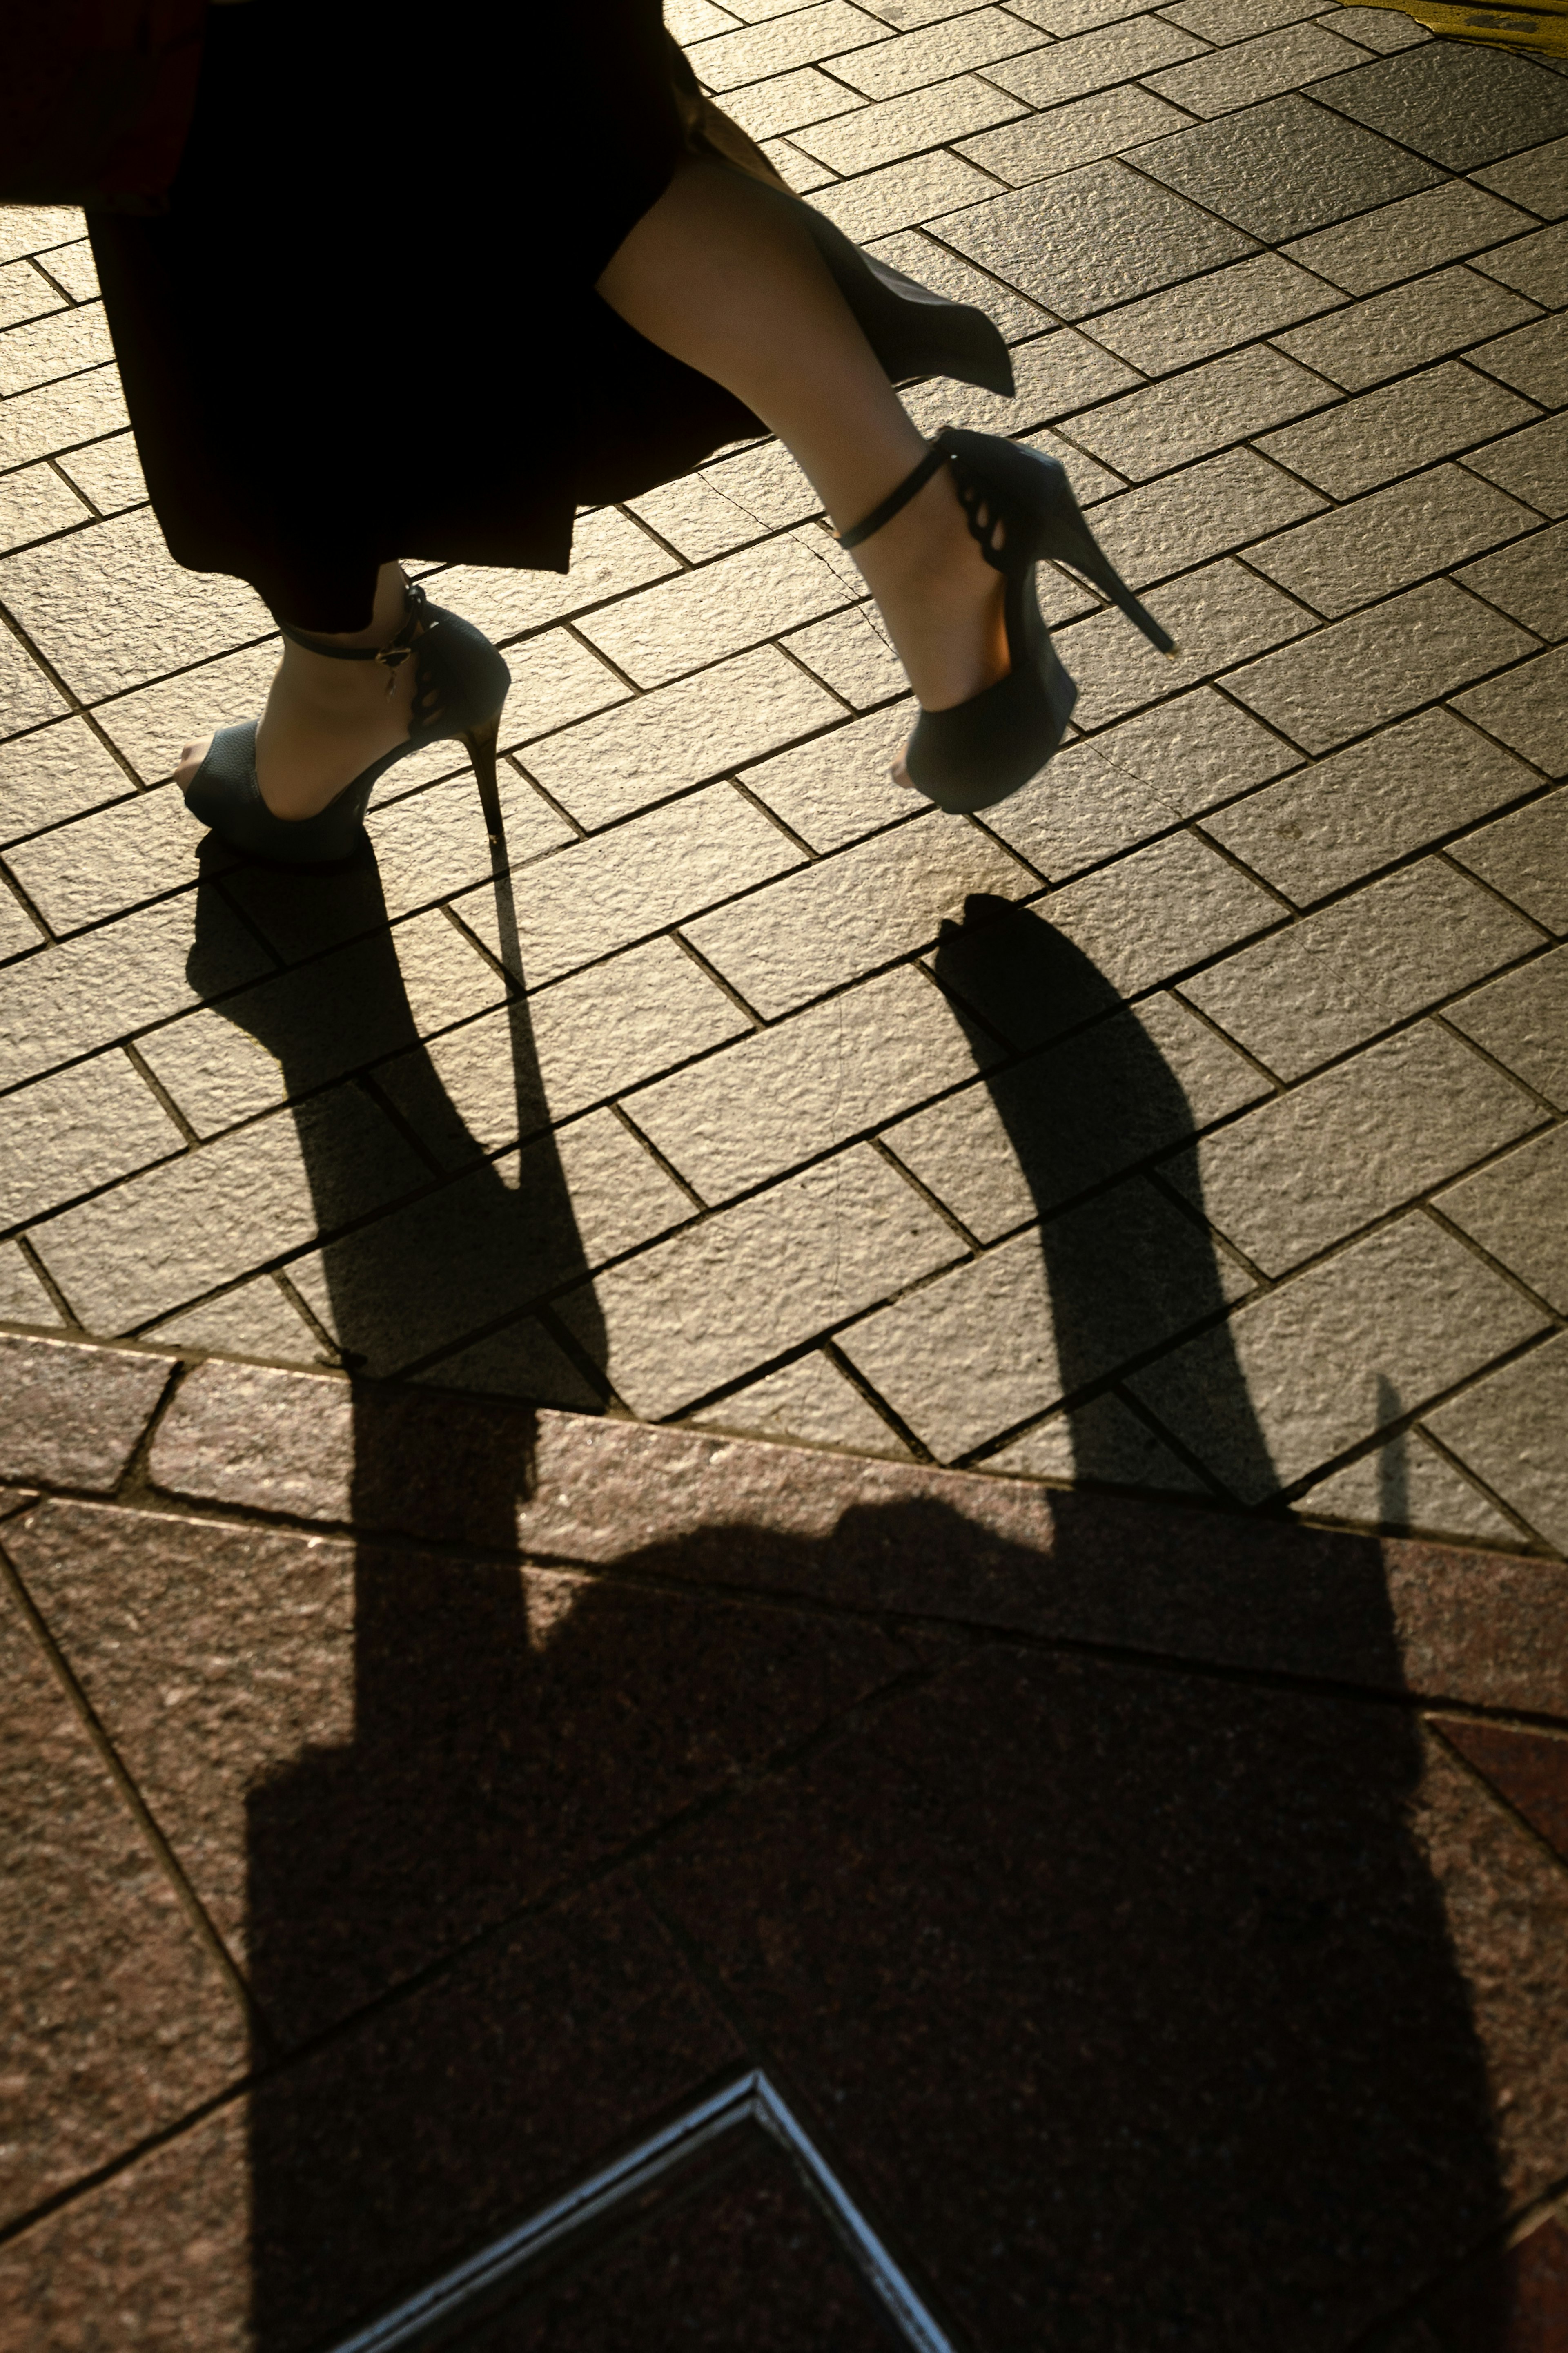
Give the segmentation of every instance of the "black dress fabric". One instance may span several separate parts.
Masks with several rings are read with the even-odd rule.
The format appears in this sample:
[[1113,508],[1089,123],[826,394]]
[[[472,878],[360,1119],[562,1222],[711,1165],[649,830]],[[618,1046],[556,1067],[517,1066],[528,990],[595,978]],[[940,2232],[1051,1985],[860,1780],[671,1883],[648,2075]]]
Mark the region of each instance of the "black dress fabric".
[[[110,322],[154,510],[177,562],[248,579],[278,616],[310,630],[350,631],[368,621],[377,565],[398,556],[564,569],[575,507],[626,498],[679,474],[723,442],[763,429],[738,400],[636,334],[593,291],[597,275],[691,147],[719,152],[771,181],[768,165],[737,129],[703,102],[662,26],[659,0],[561,0],[440,12],[388,0],[254,0],[210,11],[197,109],[166,216],[93,215],[90,230]],[[908,340],[893,322],[919,312],[921,290],[881,274],[866,323],[875,347]],[[941,367],[943,319],[984,323],[953,305],[926,305],[924,362]],[[853,302],[866,268],[839,239],[838,273]],[[950,372],[993,381],[998,363],[958,356]]]

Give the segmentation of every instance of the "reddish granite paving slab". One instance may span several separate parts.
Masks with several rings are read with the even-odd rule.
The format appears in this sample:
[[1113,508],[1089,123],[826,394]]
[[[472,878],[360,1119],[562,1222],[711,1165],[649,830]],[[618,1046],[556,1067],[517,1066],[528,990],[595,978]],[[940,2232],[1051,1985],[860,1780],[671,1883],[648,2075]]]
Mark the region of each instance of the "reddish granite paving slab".
[[1385,1708],[1001,1652],[952,1669],[692,1831],[659,1868],[655,1893],[714,1967],[871,2216],[907,2246],[969,2340],[998,2348],[1079,2342],[1138,2353],[1174,2335],[1208,2348],[1343,2347],[1396,2306],[1568,2159],[1568,1991],[1560,1981],[1568,1881],[1405,1717]]
[[0,1335],[0,1475],[106,1493],[117,1483],[169,1379],[174,1359],[59,1341]]
[[248,2028],[242,2007],[12,1596],[0,1590],[0,2044],[5,2050],[0,2144],[0,2226],[12,2222],[145,2137],[167,2126],[245,2070]]
[[826,2222],[779,2152],[764,2145],[748,2150],[742,2161],[618,2240],[518,2308],[455,2340],[462,2353],[604,2353],[608,2347],[636,2347],[655,2353],[889,2353],[908,2343],[878,2309]]
[[1467,1719],[1434,1718],[1444,1736],[1493,1784],[1564,1861],[1568,1863],[1568,1737]]
[[742,2059],[732,2034],[637,1899],[597,1897],[492,1941],[458,1968],[87,2195],[0,2250],[0,2341],[33,2353],[130,2346],[161,2353],[304,2353],[392,2305],[591,2170],[645,2125],[679,2111]]
[[873,1626],[710,1595],[653,1590],[606,1579],[103,1507],[46,1504],[15,1543],[16,1566],[195,1887],[244,1968],[272,2028],[288,2041],[320,2031],[493,1921],[576,1883],[690,1807],[797,1745],[913,1667],[913,1653]]

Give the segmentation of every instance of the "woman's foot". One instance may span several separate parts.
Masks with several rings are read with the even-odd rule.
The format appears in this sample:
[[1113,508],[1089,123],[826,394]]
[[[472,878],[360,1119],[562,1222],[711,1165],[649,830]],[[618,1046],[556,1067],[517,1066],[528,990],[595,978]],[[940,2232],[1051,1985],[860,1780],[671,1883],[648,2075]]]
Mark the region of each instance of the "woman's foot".
[[[315,653],[288,638],[256,736],[257,776],[263,801],[275,817],[295,820],[311,818],[376,759],[406,740],[411,723],[416,664],[411,657],[393,670],[374,661],[347,661]],[[370,628],[332,639],[346,648],[386,646],[404,623],[405,594],[401,572],[395,566],[383,566]],[[189,785],[206,755],[210,736],[185,744],[174,777],[182,791]]]

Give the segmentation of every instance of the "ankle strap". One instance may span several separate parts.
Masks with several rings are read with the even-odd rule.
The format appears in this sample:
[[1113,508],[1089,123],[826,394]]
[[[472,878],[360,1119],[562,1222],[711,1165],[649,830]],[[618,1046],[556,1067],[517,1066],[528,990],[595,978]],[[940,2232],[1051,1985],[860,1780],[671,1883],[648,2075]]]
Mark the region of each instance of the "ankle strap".
[[415,640],[426,625],[427,599],[420,584],[405,580],[405,616],[396,634],[383,647],[347,647],[322,639],[278,622],[281,635],[312,653],[333,659],[377,662],[395,672],[412,653]]
[[944,427],[919,464],[884,500],[851,529],[838,535],[838,544],[847,552],[865,542],[894,517],[917,494],[953,455],[949,440],[950,428]]

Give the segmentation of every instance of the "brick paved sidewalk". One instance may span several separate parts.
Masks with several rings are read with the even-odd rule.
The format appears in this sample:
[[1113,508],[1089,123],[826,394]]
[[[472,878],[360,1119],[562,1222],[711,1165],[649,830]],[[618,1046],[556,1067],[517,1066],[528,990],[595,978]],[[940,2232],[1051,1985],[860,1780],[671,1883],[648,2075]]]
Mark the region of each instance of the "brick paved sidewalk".
[[[1568,2316],[1568,1565],[1200,1510],[274,1368],[13,1335],[1,1339],[0,1762],[5,2130],[0,2147],[0,2337],[9,2353],[385,2353],[437,2341],[409,2306],[478,2262],[490,2301],[425,2310],[466,2353],[909,2353],[1152,2352],[1552,2353]],[[736,2109],[759,2077],[806,2139],[814,2167]],[[539,2218],[608,2171],[605,2209],[552,2244]],[[683,2161],[627,2181],[614,2169],[684,2129]],[[927,2331],[897,2326],[875,2282],[893,2267]],[[692,2127],[718,2103],[732,2122],[705,2144]]]
[[508,875],[492,876],[474,791],[442,751],[396,769],[372,815],[376,866],[355,880],[286,881],[206,854],[166,776],[184,735],[256,707],[275,647],[247,591],[173,568],[144,502],[77,217],[5,211],[0,346],[1,686],[0,1319],[288,1364],[320,1364],[999,1472],[1164,1490],[1537,1549],[1568,1546],[1566,1176],[1568,635],[1568,81],[1548,63],[1427,39],[1399,14],[1268,0],[1033,0],[960,11],[939,0],[829,0],[793,11],[682,0],[679,25],[699,73],[827,214],[904,269],[989,307],[1014,343],[1017,399],[921,387],[916,415],[994,425],[1062,454],[1106,543],[1185,648],[1173,669],[1065,577],[1047,584],[1082,725],[1043,781],[980,823],[912,808],[884,776],[908,716],[899,676],[798,474],[773,444],[742,448],[626,508],[585,515],[571,576],[446,569],[430,586],[509,647]]

